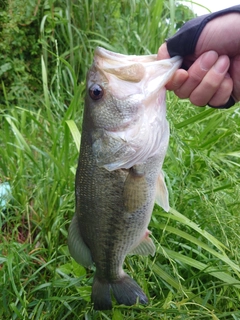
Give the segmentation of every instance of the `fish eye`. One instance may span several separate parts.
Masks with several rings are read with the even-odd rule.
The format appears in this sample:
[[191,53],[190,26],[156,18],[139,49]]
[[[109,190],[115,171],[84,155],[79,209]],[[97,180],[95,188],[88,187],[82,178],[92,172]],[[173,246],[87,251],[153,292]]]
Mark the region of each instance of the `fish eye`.
[[98,100],[101,99],[104,93],[104,92],[103,88],[99,85],[97,84],[93,84],[89,89],[89,93],[90,97],[94,100]]

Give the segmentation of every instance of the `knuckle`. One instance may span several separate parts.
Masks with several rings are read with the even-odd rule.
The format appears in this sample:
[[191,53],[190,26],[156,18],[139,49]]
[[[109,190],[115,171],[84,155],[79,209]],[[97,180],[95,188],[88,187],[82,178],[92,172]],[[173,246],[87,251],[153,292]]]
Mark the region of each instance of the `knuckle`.
[[181,99],[189,98],[188,97],[189,95],[184,91],[180,89],[178,89],[173,92]]
[[197,96],[191,97],[190,95],[189,101],[190,99],[191,103],[197,106],[204,106],[206,105],[208,101],[206,99],[199,97],[195,97]]
[[197,70],[195,70],[190,73],[189,74],[189,78],[193,84],[194,83],[197,84],[201,82],[202,81],[203,81],[205,74],[202,74],[202,72],[197,72]]

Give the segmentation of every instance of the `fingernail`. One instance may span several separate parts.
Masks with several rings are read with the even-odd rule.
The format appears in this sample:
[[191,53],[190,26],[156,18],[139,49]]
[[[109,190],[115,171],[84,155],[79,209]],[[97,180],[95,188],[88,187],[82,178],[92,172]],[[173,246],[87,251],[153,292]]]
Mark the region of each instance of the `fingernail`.
[[200,66],[202,70],[207,71],[212,67],[217,60],[218,56],[218,54],[214,51],[210,51],[203,54],[202,54],[200,62]]
[[221,56],[217,61],[214,66],[214,68],[216,72],[222,74],[220,73],[224,73],[228,70],[229,66],[229,60],[227,56]]

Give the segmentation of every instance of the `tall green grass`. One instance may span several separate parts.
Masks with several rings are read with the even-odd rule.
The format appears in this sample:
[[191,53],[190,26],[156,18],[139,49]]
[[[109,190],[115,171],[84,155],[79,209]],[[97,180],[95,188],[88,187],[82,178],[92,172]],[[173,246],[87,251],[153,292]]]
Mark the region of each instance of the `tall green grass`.
[[0,207],[0,289],[0,319],[186,319],[240,319],[240,266],[239,169],[240,143],[239,135],[240,115],[237,106],[228,110],[220,111],[207,108],[196,108],[186,100],[179,100],[170,92],[167,96],[168,114],[171,130],[170,144],[164,165],[164,169],[170,196],[171,211],[168,215],[156,206],[149,226],[158,249],[154,258],[135,256],[127,257],[124,267],[129,274],[136,279],[149,297],[149,305],[128,307],[115,305],[112,311],[98,312],[92,310],[90,296],[93,272],[77,265],[70,256],[66,245],[68,226],[74,212],[74,178],[79,148],[85,88],[85,74],[92,61],[94,48],[99,45],[118,52],[129,54],[146,54],[156,52],[159,46],[169,34],[173,33],[177,23],[176,4],[172,1],[84,1],[80,0],[61,2],[45,1],[41,21],[39,25],[43,57],[38,59],[41,69],[42,95],[18,105],[12,105],[5,90],[5,104],[0,107],[0,182],[10,183],[12,193],[6,207]]

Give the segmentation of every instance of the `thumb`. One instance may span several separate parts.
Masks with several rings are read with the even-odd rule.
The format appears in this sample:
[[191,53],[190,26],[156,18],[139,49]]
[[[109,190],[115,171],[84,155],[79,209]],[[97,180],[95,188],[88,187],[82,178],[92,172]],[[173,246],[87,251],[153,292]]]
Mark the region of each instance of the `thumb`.
[[166,59],[170,58],[167,48],[167,47],[166,43],[163,43],[158,50],[157,59],[158,60]]

